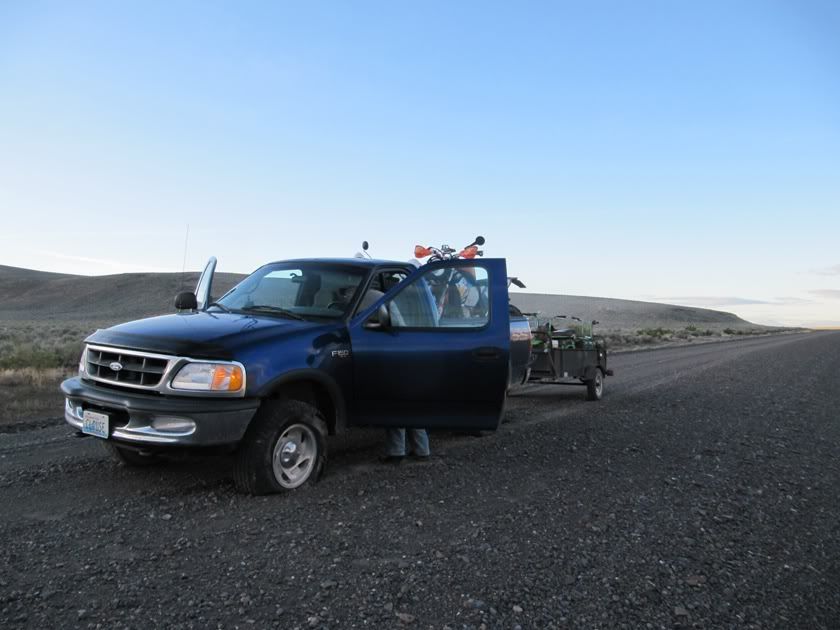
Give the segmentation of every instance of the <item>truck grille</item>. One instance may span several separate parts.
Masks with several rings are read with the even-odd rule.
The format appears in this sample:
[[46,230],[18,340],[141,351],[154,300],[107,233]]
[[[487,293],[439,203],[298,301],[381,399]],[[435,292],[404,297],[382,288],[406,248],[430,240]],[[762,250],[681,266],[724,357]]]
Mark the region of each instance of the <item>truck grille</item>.
[[130,387],[153,388],[159,385],[169,365],[169,360],[165,358],[150,356],[141,353],[119,349],[111,349],[88,347],[86,358],[86,372],[90,378],[118,385]]

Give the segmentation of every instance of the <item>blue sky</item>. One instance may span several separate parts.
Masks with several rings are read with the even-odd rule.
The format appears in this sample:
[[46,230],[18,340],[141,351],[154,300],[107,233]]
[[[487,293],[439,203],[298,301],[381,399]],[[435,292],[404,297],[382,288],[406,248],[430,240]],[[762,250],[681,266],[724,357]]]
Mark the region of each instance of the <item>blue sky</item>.
[[289,257],[352,255],[365,238],[379,257],[409,258],[415,244],[466,243],[479,232],[487,237],[486,255],[499,256],[536,291],[671,301],[721,308],[764,323],[840,324],[840,6],[829,2],[735,2],[451,3],[335,2],[1,3],[0,13],[0,264],[88,274],[182,269],[186,225],[191,226],[186,266],[196,269],[211,254],[220,258],[220,270],[248,272],[267,260]]

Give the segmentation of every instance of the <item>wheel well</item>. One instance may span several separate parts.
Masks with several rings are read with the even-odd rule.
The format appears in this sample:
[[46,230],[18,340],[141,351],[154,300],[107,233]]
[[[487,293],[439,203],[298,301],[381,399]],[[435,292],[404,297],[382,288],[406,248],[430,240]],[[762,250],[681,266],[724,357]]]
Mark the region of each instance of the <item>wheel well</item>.
[[309,404],[317,408],[323,417],[327,425],[329,434],[333,436],[336,432],[337,414],[335,404],[329,392],[325,386],[315,381],[307,380],[300,380],[281,384],[268,396],[267,400],[295,400]]

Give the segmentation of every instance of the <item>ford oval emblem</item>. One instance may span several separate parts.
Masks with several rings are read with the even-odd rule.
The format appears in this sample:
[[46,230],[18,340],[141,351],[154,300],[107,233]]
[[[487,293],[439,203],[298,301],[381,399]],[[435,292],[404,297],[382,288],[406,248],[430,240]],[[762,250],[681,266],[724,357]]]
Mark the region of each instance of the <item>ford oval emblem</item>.
[[123,369],[123,365],[119,362],[116,361],[109,363],[109,367],[112,371],[117,372],[121,371]]

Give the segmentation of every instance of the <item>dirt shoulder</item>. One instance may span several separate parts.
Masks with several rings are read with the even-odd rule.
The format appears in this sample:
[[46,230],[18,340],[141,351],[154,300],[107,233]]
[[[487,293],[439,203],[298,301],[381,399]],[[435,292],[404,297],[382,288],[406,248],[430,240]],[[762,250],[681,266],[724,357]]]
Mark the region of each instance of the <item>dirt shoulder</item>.
[[635,340],[629,338],[611,343],[607,346],[612,354],[617,354],[671,348],[687,347],[743,341],[749,339],[757,339],[781,336],[806,334],[817,331],[802,329],[780,329],[767,332],[756,332],[749,334],[724,334],[717,336],[705,336],[671,337]]

